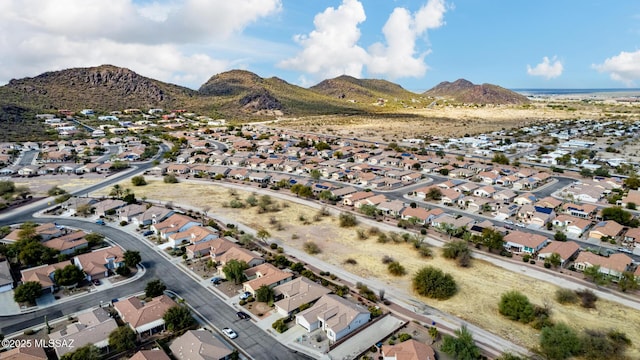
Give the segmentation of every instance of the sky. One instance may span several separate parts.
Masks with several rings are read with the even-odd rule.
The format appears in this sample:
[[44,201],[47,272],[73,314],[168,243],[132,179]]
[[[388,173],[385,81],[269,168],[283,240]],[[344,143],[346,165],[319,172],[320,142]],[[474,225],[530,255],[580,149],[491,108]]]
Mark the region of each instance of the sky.
[[250,70],[263,78],[276,77],[307,88],[327,79],[347,74],[357,78],[384,79],[420,93],[442,82],[464,78],[475,83],[490,83],[513,89],[534,88],[640,88],[640,0],[546,0],[526,1],[504,0],[78,0],[0,0],[0,86],[12,79],[36,76],[44,72],[109,64],[128,68],[144,76],[197,89],[213,75],[235,69]]

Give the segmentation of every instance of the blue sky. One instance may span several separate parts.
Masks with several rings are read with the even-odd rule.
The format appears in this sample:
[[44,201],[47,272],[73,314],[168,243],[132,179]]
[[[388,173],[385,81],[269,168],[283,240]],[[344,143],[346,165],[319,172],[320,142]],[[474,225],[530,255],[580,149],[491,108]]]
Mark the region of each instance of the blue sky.
[[198,89],[210,76],[232,69],[245,69],[264,77],[276,76],[294,84],[308,87],[324,79],[346,74],[361,78],[381,78],[395,82],[410,90],[423,91],[441,82],[465,78],[475,83],[492,83],[511,88],[611,88],[640,87],[640,0],[549,0],[527,1],[501,0],[129,0],[1,0],[0,9],[0,85],[14,78],[37,75],[45,71],[110,64],[129,68],[143,75]]

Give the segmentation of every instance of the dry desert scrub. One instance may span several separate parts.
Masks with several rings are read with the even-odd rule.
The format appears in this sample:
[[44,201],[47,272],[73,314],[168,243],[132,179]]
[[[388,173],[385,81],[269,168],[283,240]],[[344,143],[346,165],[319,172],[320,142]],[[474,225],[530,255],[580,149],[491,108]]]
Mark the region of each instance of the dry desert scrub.
[[[486,262],[474,259],[469,268],[459,268],[455,261],[444,259],[438,249],[434,249],[434,258],[421,258],[412,244],[388,242],[384,244],[377,242],[377,236],[369,236],[366,240],[358,236],[358,229],[367,230],[361,225],[349,228],[340,228],[337,217],[324,216],[314,219],[317,209],[290,202],[278,212],[259,215],[255,206],[236,209],[220,206],[234,198],[227,188],[213,184],[195,184],[191,183],[165,184],[160,181],[149,181],[148,185],[133,189],[138,197],[181,203],[197,207],[210,207],[209,214],[217,214],[256,229],[266,229],[281,242],[304,251],[304,243],[314,242],[322,251],[315,256],[324,261],[342,267],[353,273],[366,278],[373,277],[402,292],[411,293],[411,277],[420,267],[429,264],[453,275],[459,287],[458,293],[450,299],[443,301],[421,298],[423,302],[468,321],[522,346],[533,347],[537,345],[539,332],[529,326],[507,320],[498,313],[498,304],[501,294],[514,289],[526,295],[532,303],[540,306],[550,304],[552,321],[562,321],[570,324],[577,329],[617,329],[626,333],[634,343],[627,354],[637,359],[640,355],[640,312],[613,302],[598,300],[596,309],[585,309],[577,305],[561,305],[554,300],[557,287],[548,283],[530,278],[522,274],[504,270]],[[381,259],[387,255],[401,262],[408,274],[403,276],[392,276]],[[252,193],[236,190],[236,198],[245,199]],[[282,230],[274,229],[272,218],[284,225]],[[355,260],[356,264],[343,265],[349,259]],[[284,205],[283,201],[273,197],[274,201]],[[300,221],[301,217],[312,221]],[[129,186],[126,181],[122,186]]]

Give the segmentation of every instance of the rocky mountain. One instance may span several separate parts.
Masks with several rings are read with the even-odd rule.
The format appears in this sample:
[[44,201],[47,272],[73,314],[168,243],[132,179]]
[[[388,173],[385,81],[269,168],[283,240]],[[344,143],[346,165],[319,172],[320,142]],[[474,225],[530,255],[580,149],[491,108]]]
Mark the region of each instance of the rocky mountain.
[[325,80],[316,85],[311,87],[310,90],[335,98],[351,100],[369,103],[376,102],[380,99],[387,99],[391,98],[398,99],[405,99],[418,98],[417,94],[411,92],[406,90],[399,85],[385,80],[371,79],[358,79],[347,75],[343,75],[332,79]]
[[142,76],[128,69],[107,65],[97,67],[83,68],[77,68],[44,73],[35,77],[16,80],[11,80],[5,87],[13,92],[28,98],[34,102],[30,105],[44,110],[49,109],[66,109],[79,110],[83,108],[90,108],[108,111],[116,109],[121,110],[127,108],[147,108],[158,107],[169,108],[185,103],[188,99],[198,95],[195,91],[179,86],[165,83]]
[[476,85],[465,79],[459,79],[453,82],[442,82],[431,89],[423,93],[422,95],[437,98],[443,98],[450,99],[456,102],[462,103],[475,104],[521,104],[530,103],[526,97],[515,92],[496,85],[486,84]]

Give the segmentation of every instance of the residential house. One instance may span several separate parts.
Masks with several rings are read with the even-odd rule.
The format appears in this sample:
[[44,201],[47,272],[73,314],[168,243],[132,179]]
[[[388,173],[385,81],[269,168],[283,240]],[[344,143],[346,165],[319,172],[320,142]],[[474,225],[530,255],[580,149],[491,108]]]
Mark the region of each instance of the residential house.
[[13,278],[11,274],[9,263],[8,261],[2,261],[0,264],[0,293],[12,290],[14,287],[14,282]]
[[632,189],[628,191],[628,194],[618,201],[617,205],[619,205],[625,208],[626,208],[631,204],[635,205],[640,208],[640,190],[634,190]]
[[633,259],[626,255],[619,253],[613,254],[608,257],[601,256],[587,251],[582,251],[575,260],[574,265],[577,270],[583,271],[592,266],[599,266],[599,272],[612,277],[615,279],[620,279],[623,272],[628,271],[633,263]]
[[584,233],[586,232],[591,225],[591,221],[589,220],[565,214],[561,214],[552,220],[552,224],[555,226],[564,228],[564,229],[568,235],[572,235],[576,237],[580,237]]
[[526,253],[532,255],[537,253],[546,245],[549,240],[545,236],[541,235],[519,231],[512,231],[504,237],[505,247],[508,250],[515,253]]
[[48,357],[45,351],[44,347],[36,346],[34,342],[31,346],[17,347],[8,350],[0,353],[0,360],[47,360]]
[[457,203],[462,199],[465,198],[463,194],[452,189],[444,188],[446,189],[441,189],[442,196],[441,197],[440,202],[444,205],[453,205]]
[[377,205],[377,207],[383,214],[388,216],[395,217],[399,216],[402,211],[405,207],[404,201],[396,200],[388,200]]
[[361,327],[367,324],[370,319],[370,313],[363,306],[353,303],[334,294],[328,294],[321,297],[312,307],[305,310],[296,315],[296,323],[304,328],[307,332],[311,332],[319,328],[326,332],[328,338],[334,342],[339,340]]
[[423,225],[427,224],[427,220],[429,216],[429,211],[423,208],[419,207],[411,208],[413,207],[405,207],[401,212],[401,219],[408,220],[415,217],[417,223]]
[[492,186],[484,186],[473,191],[474,196],[482,197],[491,198],[497,193],[497,190]]
[[524,193],[514,198],[513,202],[521,206],[528,204],[531,205],[537,201],[537,199],[535,195],[531,193]]
[[435,350],[430,346],[424,343],[419,342],[414,339],[411,339],[400,343],[392,345],[383,345],[381,349],[382,355],[381,360],[436,360]]
[[93,345],[101,349],[109,346],[109,334],[119,327],[116,322],[103,307],[96,309],[81,313],[76,316],[77,321],[67,325],[64,329],[49,334],[49,339],[59,343],[71,344],[74,346],[58,346],[54,347],[56,353],[59,359],[66,354],[86,345]]
[[194,226],[201,226],[202,224],[198,221],[188,216],[180,214],[173,214],[161,222],[150,225],[152,230],[161,236],[161,238],[166,239],[170,235],[176,233],[183,232],[190,228]]
[[148,209],[145,205],[135,204],[131,204],[120,208],[115,211],[120,221],[132,222],[133,218],[142,214]]
[[117,268],[125,266],[124,259],[124,254],[121,248],[117,246],[99,249],[91,252],[79,255],[73,258],[73,263],[79,268],[84,271],[86,275],[86,279],[90,281],[96,279],[104,278],[109,276],[111,272],[115,272]]
[[541,228],[545,227],[547,223],[551,222],[555,217],[555,213],[552,211],[549,213],[537,211],[533,213],[533,214],[529,219],[530,224]]
[[176,247],[184,243],[196,244],[219,237],[219,232],[216,230],[209,227],[204,227],[197,225],[190,227],[184,231],[169,234],[167,238],[172,247]]
[[84,238],[87,234],[84,231],[80,230],[78,231],[72,232],[63,236],[52,239],[48,241],[43,242],[43,245],[47,247],[58,251],[62,254],[68,255],[72,254],[81,249],[89,247],[88,241]]
[[[237,246],[233,246],[223,253],[219,255],[215,256],[215,260],[220,264],[220,270],[228,261],[233,260],[243,261],[247,263],[249,267],[253,267],[261,264],[265,262],[264,258],[246,249]],[[219,275],[224,275],[221,271]],[[213,248],[212,251],[216,251]]]
[[562,201],[558,199],[557,199],[550,196],[544,198],[537,201],[534,205],[534,206],[552,209],[554,210],[558,208],[562,205]]
[[633,245],[637,243],[640,243],[640,228],[629,228],[626,232],[623,237],[623,242],[630,245]]
[[342,201],[343,205],[348,206],[354,206],[354,203],[367,198],[371,197],[375,195],[376,194],[372,192],[368,192],[363,191],[359,192],[358,192],[344,196]]
[[388,200],[387,199],[385,195],[382,194],[376,195],[362,199],[359,200],[354,202],[354,207],[359,209],[361,206],[366,205],[372,205],[376,206],[381,203],[382,203]]
[[162,349],[155,348],[150,350],[141,350],[135,353],[129,360],[172,360]]
[[72,215],[76,213],[76,208],[84,206],[88,206],[92,208],[94,204],[99,201],[93,198],[81,197],[73,197],[68,200],[62,204],[62,208],[68,211]]
[[572,260],[577,256],[580,251],[580,245],[575,242],[571,241],[562,242],[560,241],[550,241],[546,246],[539,251],[537,256],[539,260],[544,260],[550,256],[554,253],[559,254],[561,261],[560,267],[564,267],[568,262]]
[[175,306],[178,306],[176,302],[169,297],[163,294],[147,302],[141,300],[135,296],[116,302],[113,306],[123,321],[131,327],[136,333],[141,334],[148,332],[152,334],[165,329],[165,325],[163,317],[167,310]]
[[59,269],[62,269],[66,266],[72,263],[69,261],[64,261],[62,262],[56,263],[48,265],[43,265],[23,270],[21,270],[21,280],[23,283],[33,281],[40,283],[44,292],[54,292],[55,284],[53,279],[55,271]]
[[493,198],[497,201],[503,202],[505,204],[509,204],[513,202],[517,196],[517,194],[513,191],[508,189],[504,189],[504,190],[494,193]]
[[93,206],[95,210],[95,214],[98,216],[104,216],[112,214],[115,214],[116,210],[128,204],[122,200],[116,199],[105,199],[105,200],[95,203]]
[[621,234],[624,228],[624,226],[612,220],[598,222],[589,232],[589,238],[600,239],[600,241],[603,237],[607,237],[611,239],[617,239]]
[[179,337],[174,340],[169,347],[173,356],[178,360],[231,360],[233,351],[211,333],[203,329],[198,330],[189,330]]
[[244,271],[245,277],[248,279],[243,284],[244,291],[249,292],[255,296],[256,291],[263,286],[267,286],[271,288],[285,283],[293,279],[293,273],[289,271],[284,271],[277,268],[269,263],[263,263],[254,267],[251,267]]
[[594,216],[598,209],[596,205],[588,204],[584,204],[566,203],[562,205],[562,208],[565,213],[576,217],[588,219]]
[[300,277],[293,280],[277,286],[273,288],[274,294],[276,301],[274,305],[278,313],[284,316],[289,316],[303,305],[311,303],[317,300],[321,297],[331,292],[328,288],[314,282],[305,277]]
[[151,206],[142,213],[137,215],[133,217],[132,221],[135,225],[139,226],[141,225],[145,226],[158,223],[163,221],[170,216],[174,214],[174,211],[163,207],[155,206]]

